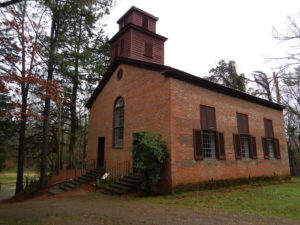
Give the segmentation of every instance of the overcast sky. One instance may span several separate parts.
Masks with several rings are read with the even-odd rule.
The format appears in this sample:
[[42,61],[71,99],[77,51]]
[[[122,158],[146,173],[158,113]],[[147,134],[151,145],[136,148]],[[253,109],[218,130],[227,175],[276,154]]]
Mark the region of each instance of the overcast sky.
[[288,15],[297,14],[300,10],[300,0],[294,0],[187,0],[183,1],[171,0],[117,0],[117,4],[111,11],[111,15],[108,17],[106,30],[111,38],[118,31],[118,27],[116,21],[133,5],[158,17],[157,28],[157,33],[168,38],[165,44],[165,64],[201,77],[206,76],[211,68],[216,66],[217,62],[222,59],[229,60],[233,60],[237,62],[238,72],[245,73],[247,77],[255,70],[261,70],[271,73],[271,65],[265,63],[265,57],[284,54],[283,49],[272,37],[272,27],[283,27]]

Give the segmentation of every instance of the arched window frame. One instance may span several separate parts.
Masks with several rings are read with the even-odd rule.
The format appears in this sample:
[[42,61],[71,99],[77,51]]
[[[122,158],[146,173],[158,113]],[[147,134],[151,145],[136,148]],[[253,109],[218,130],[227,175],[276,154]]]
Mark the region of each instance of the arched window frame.
[[124,132],[124,108],[125,104],[124,99],[123,97],[119,96],[116,100],[114,104],[113,115],[113,148],[117,149],[118,148],[123,148]]

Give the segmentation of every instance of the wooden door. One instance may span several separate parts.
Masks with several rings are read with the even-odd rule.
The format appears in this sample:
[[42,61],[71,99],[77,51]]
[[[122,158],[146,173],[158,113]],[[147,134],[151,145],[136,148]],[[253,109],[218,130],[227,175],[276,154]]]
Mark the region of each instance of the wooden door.
[[98,151],[97,164],[97,168],[103,168],[104,166],[104,160],[105,144],[105,137],[99,137],[98,140]]

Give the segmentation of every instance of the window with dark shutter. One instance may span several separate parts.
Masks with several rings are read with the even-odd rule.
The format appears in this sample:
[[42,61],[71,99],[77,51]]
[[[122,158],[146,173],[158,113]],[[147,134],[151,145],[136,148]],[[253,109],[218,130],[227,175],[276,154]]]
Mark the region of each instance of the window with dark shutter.
[[249,151],[250,155],[250,158],[255,159],[257,159],[257,151],[256,144],[256,140],[255,136],[250,136],[250,153]]
[[149,43],[146,42],[145,44],[144,55],[148,57],[152,57],[152,45],[153,44]]
[[274,136],[273,125],[272,120],[266,119],[264,119],[264,125],[265,133],[265,137],[262,137],[262,144],[264,152],[264,158],[266,159],[270,159],[274,158],[278,159],[282,158],[280,156],[279,142],[277,138],[274,138]]
[[215,112],[215,108],[207,106],[201,105],[200,106],[200,113],[201,129],[204,130],[216,130],[216,123]]
[[233,140],[234,144],[235,156],[237,160],[238,160],[242,159],[241,148],[240,139],[240,135],[238,134],[233,134]]
[[216,153],[218,154],[216,154],[218,159],[223,160],[227,159],[226,158],[225,151],[224,134],[225,133],[222,133],[218,132],[216,138],[217,136],[217,142],[216,140],[217,145],[217,149]]
[[265,136],[265,137],[269,138],[273,138],[274,136],[273,129],[272,120],[266,119],[264,119]]
[[148,18],[145,16],[143,16],[142,19],[142,26],[147,29],[148,29]]
[[245,114],[237,113],[237,117],[238,133],[240,134],[244,134],[248,135],[249,133],[248,118],[249,117]]
[[[203,105],[200,105],[200,118],[202,134],[202,140],[203,154],[204,158],[209,158],[216,159],[214,158],[222,159],[220,158],[225,159],[225,153],[224,144],[222,145],[221,146],[220,141],[224,143],[224,139],[222,135],[221,134],[221,138],[216,130],[215,108]],[[221,151],[223,151],[222,156],[221,155]]]
[[269,150],[267,144],[267,138],[263,137],[262,138],[262,144],[264,155],[264,159],[269,159]]
[[280,159],[281,159],[280,148],[279,143],[279,139],[275,138],[273,139],[274,141],[274,152],[275,158]]
[[124,53],[124,39],[122,39],[120,43],[120,55],[123,55]]
[[236,114],[237,118],[237,126],[239,135],[239,139],[241,156],[243,158],[252,158],[252,148],[250,141],[251,143],[251,136],[249,135],[249,131],[248,116],[245,114],[238,113]]
[[203,154],[202,137],[203,139],[202,135],[202,131],[198,129],[194,129],[193,132],[194,151],[194,156],[195,160],[202,160],[203,158]]

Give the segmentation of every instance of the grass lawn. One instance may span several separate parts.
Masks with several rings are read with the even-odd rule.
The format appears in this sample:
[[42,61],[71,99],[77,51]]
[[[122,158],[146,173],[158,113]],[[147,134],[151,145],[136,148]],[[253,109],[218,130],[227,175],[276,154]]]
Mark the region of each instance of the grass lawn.
[[[10,169],[12,170],[6,170],[1,172],[0,175],[0,181],[1,187],[0,192],[8,190],[14,190],[16,182],[16,179],[17,175],[16,170]],[[35,171],[31,170],[27,170],[25,171],[24,172],[24,182],[27,175],[31,176],[35,176],[37,173]]]
[[199,209],[204,208],[222,209],[226,211],[239,211],[266,216],[277,216],[295,219],[300,219],[300,178],[293,178],[291,182],[276,184],[252,185],[247,185],[236,187],[229,187],[217,190],[203,191],[189,192],[159,197],[144,198],[148,201],[163,204],[171,204],[180,207],[195,208]]
[[0,175],[0,181],[1,187],[0,192],[8,190],[13,190],[15,187],[16,180],[16,176],[6,176]]

